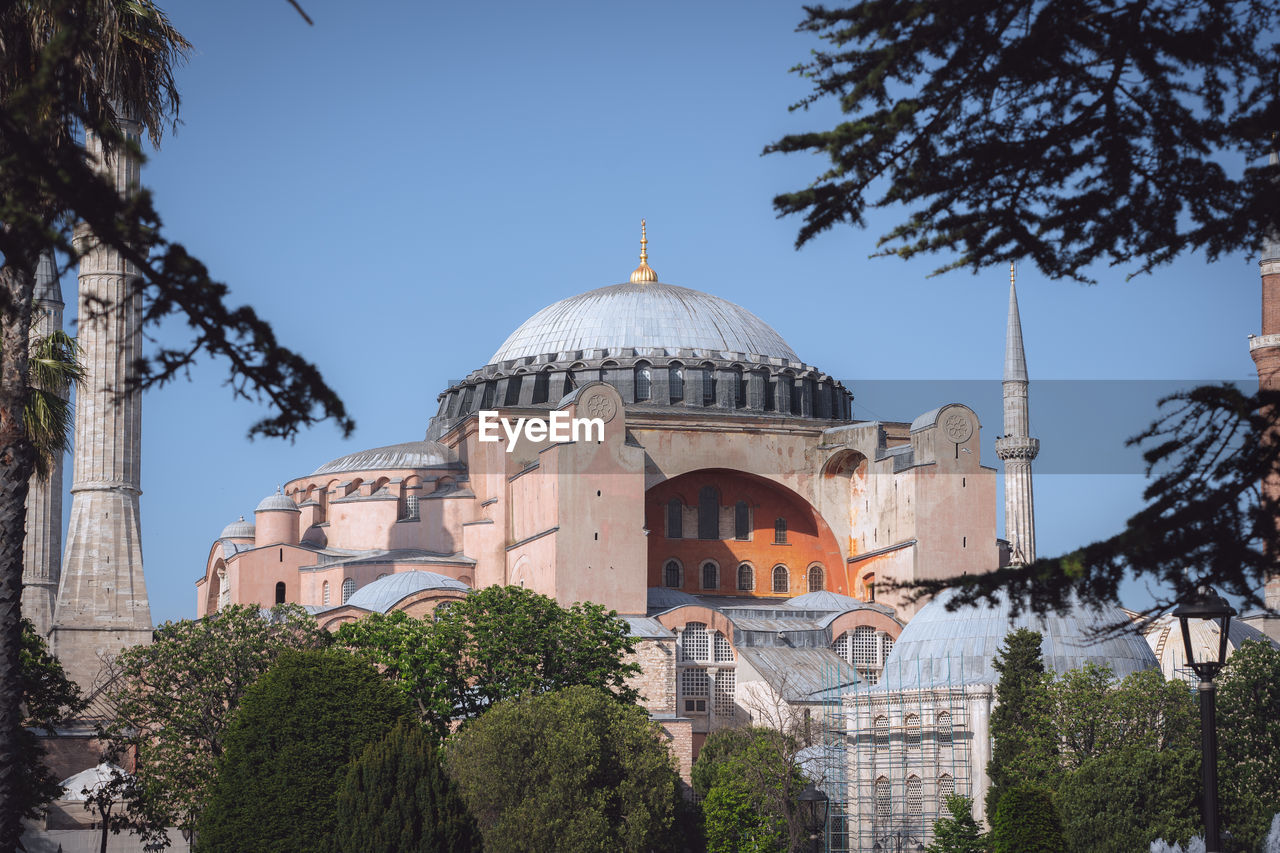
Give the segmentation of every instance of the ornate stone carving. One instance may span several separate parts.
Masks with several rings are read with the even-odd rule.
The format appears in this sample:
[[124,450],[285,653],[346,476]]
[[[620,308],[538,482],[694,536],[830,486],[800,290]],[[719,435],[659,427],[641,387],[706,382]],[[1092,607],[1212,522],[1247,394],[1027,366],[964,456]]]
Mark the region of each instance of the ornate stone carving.
[[601,419],[606,423],[611,422],[617,413],[617,403],[606,393],[598,392],[590,395],[585,402],[585,408],[590,417],[596,417]]

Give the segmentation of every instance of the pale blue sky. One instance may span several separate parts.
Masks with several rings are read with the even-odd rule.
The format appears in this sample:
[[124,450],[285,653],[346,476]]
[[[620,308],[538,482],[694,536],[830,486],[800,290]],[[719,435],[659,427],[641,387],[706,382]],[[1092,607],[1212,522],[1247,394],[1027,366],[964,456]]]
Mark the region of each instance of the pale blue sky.
[[[664,281],[714,293],[747,307],[772,324],[805,360],[850,383],[858,416],[906,420],[971,388],[983,422],[983,462],[996,465],[992,443],[1001,430],[993,384],[934,385],[937,380],[998,380],[1002,363],[1008,275],[1006,268],[926,278],[940,258],[909,263],[868,257],[890,219],[878,216],[871,231],[837,230],[795,252],[796,221],[776,221],[769,202],[775,193],[804,185],[823,165],[817,159],[759,155],[764,145],[789,131],[830,125],[831,107],[791,114],[786,107],[808,91],[803,80],[787,71],[817,44],[794,30],[803,10],[789,2],[344,3],[304,0],[316,26],[308,28],[284,0],[211,3],[182,0],[165,6],[196,49],[180,76],[183,125],[144,169],[171,238],[184,244],[274,325],[281,339],[317,363],[359,423],[349,442],[325,424],[291,444],[243,437],[262,409],[232,399],[217,364],[195,370],[192,380],[149,394],[145,402],[142,512],[147,578],[155,621],[194,615],[196,581],[218,531],[282,483],[348,451],[421,438],[446,382],[484,364],[516,325],[549,302],[625,279],[636,263],[639,219],[648,219],[651,263]],[[1244,379],[1252,373],[1245,336],[1258,330],[1257,264],[1241,256],[1210,267],[1195,257],[1128,283],[1123,271],[1100,270],[1098,288],[1045,280],[1028,266],[1019,272],[1022,319],[1032,380]],[[1169,386],[1056,383],[1032,386],[1032,430],[1046,442],[1036,480],[1039,550],[1053,554],[1111,533],[1138,507],[1142,482],[1115,450],[1148,417],[1139,401]],[[1106,400],[1132,404],[1117,416]],[[1092,463],[1090,441],[1106,460]]]

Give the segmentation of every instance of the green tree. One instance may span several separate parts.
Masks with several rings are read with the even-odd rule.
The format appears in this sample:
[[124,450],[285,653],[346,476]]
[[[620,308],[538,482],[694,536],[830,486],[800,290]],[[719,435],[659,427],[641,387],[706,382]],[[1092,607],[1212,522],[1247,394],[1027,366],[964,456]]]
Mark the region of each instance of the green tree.
[[993,666],[1001,674],[996,689],[997,704],[992,714],[991,725],[993,748],[987,770],[991,785],[986,801],[988,815],[993,815],[1005,791],[1015,785],[1030,783],[1051,787],[1059,771],[1058,734],[1054,727],[1051,697],[1040,649],[1042,638],[1039,633],[1023,628],[1008,633]]
[[14,806],[22,817],[36,817],[49,802],[62,794],[59,782],[43,762],[44,751],[39,742],[37,731],[52,735],[57,725],[70,718],[83,709],[85,704],[78,687],[66,678],[61,664],[49,652],[44,640],[37,634],[30,620],[22,619],[22,646],[20,655],[22,727],[19,748],[19,765],[25,783],[18,793]]
[[454,720],[476,717],[497,702],[529,693],[541,693],[579,685],[611,690],[626,702],[638,701],[638,693],[626,681],[639,672],[639,665],[627,660],[634,650],[627,624],[599,605],[578,602],[566,609],[547,596],[518,587],[493,587],[478,590],[451,606],[431,623],[401,614],[375,615],[339,628],[336,640],[384,669],[401,690],[414,700],[424,718],[443,738]]
[[808,837],[800,815],[798,796],[807,784],[796,761],[797,741],[787,733],[764,727],[742,729],[738,735],[720,735],[715,746],[718,753],[706,757],[700,752],[698,762],[703,764],[699,774],[711,781],[702,806],[708,853],[726,853],[737,850],[782,851],[799,848]]
[[745,750],[754,737],[752,729],[744,727],[718,729],[708,735],[691,768],[691,786],[696,797],[701,799],[707,796],[726,762]]
[[299,605],[278,605],[266,615],[255,605],[231,605],[204,619],[164,623],[156,632],[153,643],[124,649],[110,664],[106,700],[115,710],[115,719],[105,732],[112,754],[136,753],[138,771],[126,806],[130,825],[145,838],[167,844],[166,827],[176,827],[189,837],[209,799],[217,773],[217,763],[225,751],[229,725],[246,692],[286,650],[322,648],[330,638]]
[[993,815],[991,836],[993,853],[1062,853],[1066,848],[1059,819],[1048,790],[1034,784],[1014,784],[1003,791]]
[[926,849],[927,853],[985,853],[989,848],[987,841],[972,814],[972,799],[954,794],[947,797],[945,806],[950,816],[937,819],[934,824],[934,839]]
[[1042,0],[993,0],[961,4],[939,0],[862,0],[834,7],[808,6],[801,27],[830,45],[794,69],[813,84],[813,92],[796,107],[834,99],[845,117],[834,128],[785,136],[764,150],[823,154],[831,163],[807,188],[777,196],[773,204],[780,215],[805,214],[798,246],[841,221],[862,227],[868,207],[904,208],[900,222],[879,239],[884,253],[903,256],[958,248],[959,256],[942,269],[1029,258],[1048,276],[1086,279],[1086,267],[1099,260],[1148,270],[1186,251],[1203,250],[1210,261],[1229,253],[1254,251],[1261,235],[1280,232],[1280,210],[1275,203],[1276,165],[1245,166],[1265,156],[1271,134],[1280,129],[1280,57],[1274,49],[1274,22],[1280,12],[1277,0],[1219,0],[1191,5],[1171,0],[1084,0],[1070,5]]
[[1224,828],[1249,849],[1257,848],[1266,836],[1274,814],[1280,813],[1280,649],[1267,642],[1244,642],[1231,656],[1218,680],[1217,715],[1220,748],[1219,757],[1220,795]]
[[479,718],[467,722],[447,745],[446,766],[479,824],[486,849],[492,853],[508,851],[642,851],[675,847],[672,831],[677,818],[678,780],[662,733],[641,708],[625,702],[606,689],[576,685],[562,690],[498,702]]
[[81,351],[75,340],[59,329],[48,334],[31,338],[31,350],[28,362],[28,397],[23,415],[28,438],[35,452],[34,472],[39,479],[47,480],[57,460],[69,448],[69,435],[73,422],[73,412],[69,399],[69,390],[83,381],[86,372],[81,360]]
[[272,667],[246,692],[225,735],[226,747],[209,802],[199,821],[196,850],[206,853],[270,850],[280,853],[311,853],[336,831],[336,801],[345,766],[411,714],[409,704],[368,664],[340,650],[283,651]]
[[468,853],[481,850],[480,832],[453,782],[445,774],[437,745],[418,723],[404,721],[381,740],[370,744],[349,767],[337,795],[336,830],[332,836],[331,853]]

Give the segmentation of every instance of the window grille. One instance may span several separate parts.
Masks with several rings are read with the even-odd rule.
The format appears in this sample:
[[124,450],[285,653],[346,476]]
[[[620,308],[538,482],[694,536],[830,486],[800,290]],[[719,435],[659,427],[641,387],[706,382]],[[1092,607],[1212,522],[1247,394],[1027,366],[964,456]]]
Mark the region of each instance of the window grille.
[[836,655],[845,661],[850,661],[850,640],[848,632],[844,632],[833,643],[832,648]]
[[750,591],[754,590],[754,572],[752,567],[748,564],[743,563],[738,567],[738,589],[741,591]]
[[709,406],[714,405],[716,396],[715,391],[715,379],[713,370],[710,368],[703,368],[701,372],[703,381],[703,406]]
[[772,589],[774,593],[786,593],[789,589],[789,578],[787,568],[783,565],[778,565],[773,569],[772,580]]
[[672,539],[677,539],[682,538],[683,534],[682,530],[683,526],[683,507],[682,502],[678,499],[672,499],[667,506],[667,538]]
[[652,380],[650,367],[647,365],[639,365],[636,367],[635,380],[635,396],[637,401],[646,401],[650,399],[651,395],[651,388]]
[[955,783],[953,777],[944,773],[938,779],[937,785],[939,805],[945,807],[947,798],[955,794]]
[[683,400],[684,394],[684,383],[683,370],[681,366],[673,366],[669,368],[669,395],[672,402],[679,402]]
[[923,801],[922,782],[918,776],[912,775],[907,778],[906,785],[907,813],[911,816],[920,816],[922,812]]
[[787,523],[785,518],[779,518],[775,520],[775,544],[787,544]]
[[888,820],[892,814],[891,787],[890,781],[885,777],[879,777],[875,783],[875,803],[876,819],[881,820]]
[[746,541],[750,539],[751,532],[750,509],[749,505],[744,501],[738,501],[735,506],[735,539],[742,541]]
[[822,591],[824,588],[824,573],[822,568],[817,566],[809,568],[808,577],[808,592]]
[[348,578],[344,580],[342,587],[342,601],[344,605],[347,602],[355,590],[355,583],[353,579]]
[[951,714],[946,711],[942,711],[937,714],[936,722],[937,734],[937,741],[941,744],[948,744],[952,742],[952,727]]
[[702,588],[705,590],[718,590],[719,586],[719,579],[718,566],[713,562],[705,562],[702,567]]
[[915,714],[908,714],[905,718],[904,722],[905,726],[905,741],[908,748],[918,749],[921,745],[922,734],[921,733],[921,724],[919,716]]
[[710,680],[707,670],[700,668],[686,668],[681,671],[681,690],[685,713],[705,713],[707,709],[707,702],[710,692]]
[[886,659],[891,652],[894,645],[894,639],[889,634],[880,634],[882,646],[882,661]]
[[731,645],[725,636],[718,631],[714,633],[714,653],[716,662],[733,662],[735,658]]
[[741,368],[734,368],[733,380],[735,392],[734,397],[734,402],[735,408],[744,408],[746,404],[746,381],[743,372]]
[[719,491],[713,486],[703,486],[699,492],[698,527],[698,535],[701,540],[714,540],[719,539]]
[[667,562],[664,568],[664,577],[663,582],[666,587],[673,588],[680,588],[682,585],[681,580],[681,568],[678,562],[673,560]]
[[890,731],[888,717],[882,715],[875,718],[874,723],[875,746],[877,750],[888,750],[890,743]]
[[857,626],[853,632],[853,663],[860,667],[873,667],[879,664],[876,633],[875,629],[869,626]]
[[328,581],[324,581],[322,585],[322,605],[330,605],[330,585]]
[[728,719],[735,717],[736,709],[734,698],[736,683],[736,672],[732,669],[722,669],[717,672],[715,678],[714,713],[717,717]]
[[403,518],[406,520],[415,520],[419,518],[419,496],[415,494],[411,494],[405,496],[404,514]]
[[692,661],[710,661],[709,640],[705,624],[697,622],[691,622],[686,625],[681,634],[681,644],[684,659]]

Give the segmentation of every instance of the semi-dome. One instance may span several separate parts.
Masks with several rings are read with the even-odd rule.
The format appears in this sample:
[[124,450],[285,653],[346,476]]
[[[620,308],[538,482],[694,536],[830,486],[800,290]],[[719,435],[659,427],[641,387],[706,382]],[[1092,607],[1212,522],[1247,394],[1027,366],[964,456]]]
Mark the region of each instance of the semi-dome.
[[392,607],[407,596],[425,590],[441,589],[469,592],[470,588],[467,584],[447,576],[432,572],[422,571],[396,572],[378,579],[354,592],[345,604],[385,614]]
[[284,494],[279,487],[276,492],[268,496],[261,501],[256,508],[254,512],[273,511],[284,511],[301,512],[293,500]]
[[315,475],[371,470],[417,469],[447,466],[456,463],[456,458],[447,447],[435,441],[423,440],[358,451],[335,459],[317,468]]
[[[1153,650],[1166,677],[1170,679],[1178,677],[1190,679],[1194,677],[1190,668],[1186,663],[1183,636],[1178,620],[1170,614],[1166,614],[1140,624],[1140,629]],[[1205,659],[1216,658],[1219,645],[1220,631],[1218,624],[1214,621],[1193,619],[1187,621],[1193,649],[1198,654],[1203,653]],[[1245,641],[1252,641],[1276,644],[1258,629],[1233,619],[1229,624],[1227,635],[1227,651],[1228,659]]]
[[219,538],[226,539],[251,539],[255,538],[256,532],[256,525],[252,522],[246,521],[245,517],[241,515],[238,520],[227,525],[223,530]]
[[679,350],[699,350],[711,353],[735,353],[800,362],[799,357],[776,331],[749,310],[716,296],[682,287],[652,281],[635,281],[599,288],[555,303],[537,312],[509,336],[489,361],[494,364],[523,358],[586,350],[614,350],[632,348],[665,350],[674,355]]
[[1078,606],[1069,611],[1038,617],[1026,607],[1014,618],[1007,597],[994,606],[981,603],[949,611],[945,605],[956,596],[952,589],[938,595],[909,621],[885,662],[881,684],[891,688],[928,687],[999,683],[999,674],[992,665],[1008,633],[1023,627],[1043,634],[1041,650],[1046,668],[1059,673],[1083,667],[1087,663],[1110,666],[1117,678],[1160,666],[1149,645],[1120,608],[1111,605],[1095,609]]

